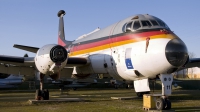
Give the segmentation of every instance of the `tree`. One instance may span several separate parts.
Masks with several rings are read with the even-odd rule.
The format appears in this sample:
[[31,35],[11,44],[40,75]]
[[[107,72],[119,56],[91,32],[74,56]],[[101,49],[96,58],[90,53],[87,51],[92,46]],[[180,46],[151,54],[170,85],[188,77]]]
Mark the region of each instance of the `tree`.
[[27,52],[25,55],[24,53],[24,57],[28,57],[28,56]]
[[189,58],[194,58],[195,56],[196,55],[192,52],[187,53],[189,54]]
[[[189,58],[194,58],[195,56],[196,55],[192,52],[187,53],[189,54]],[[194,78],[194,76],[193,71],[194,73],[193,68],[190,68],[191,75],[192,78]],[[188,70],[189,68],[187,68],[187,76],[188,74]]]

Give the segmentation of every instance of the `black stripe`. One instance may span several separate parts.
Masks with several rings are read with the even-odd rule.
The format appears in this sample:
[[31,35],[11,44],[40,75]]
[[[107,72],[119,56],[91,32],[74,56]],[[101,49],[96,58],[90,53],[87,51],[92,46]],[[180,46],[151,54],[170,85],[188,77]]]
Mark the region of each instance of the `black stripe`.
[[24,63],[24,57],[20,57],[10,56],[0,55],[0,61],[13,62],[20,63]]
[[[155,29],[143,29],[132,32],[127,32],[114,35],[102,37],[97,39],[94,39],[86,41],[81,42],[74,44],[73,43],[74,47],[75,47],[79,45],[87,44],[96,42],[108,39],[111,38],[109,39],[113,39],[117,37],[127,35],[140,33],[152,31],[160,31],[161,29],[165,29],[163,28],[157,28]],[[172,32],[167,29],[166,30],[170,32]]]

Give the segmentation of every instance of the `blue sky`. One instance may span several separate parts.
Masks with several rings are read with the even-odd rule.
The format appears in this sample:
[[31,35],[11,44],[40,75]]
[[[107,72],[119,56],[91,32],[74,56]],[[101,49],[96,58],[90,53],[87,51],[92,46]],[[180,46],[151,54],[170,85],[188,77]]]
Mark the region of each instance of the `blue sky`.
[[138,0],[96,0],[1,0],[0,3],[0,54],[18,56],[22,56],[27,53],[31,56],[36,56],[34,54],[11,47],[15,44],[19,44],[38,47],[41,47],[47,44],[57,43],[58,21],[57,12],[61,9],[65,10],[66,14],[64,18],[65,26],[65,33],[66,39],[70,40],[74,40],[81,35],[88,33],[92,31],[98,27],[103,28],[120,20],[135,14],[148,14],[153,15],[165,21],[171,29],[173,31],[184,41],[188,48],[189,52],[193,52],[195,55],[195,57],[200,57],[200,35],[199,37],[200,29],[200,0],[167,0],[163,1],[159,0],[148,0],[144,1]]

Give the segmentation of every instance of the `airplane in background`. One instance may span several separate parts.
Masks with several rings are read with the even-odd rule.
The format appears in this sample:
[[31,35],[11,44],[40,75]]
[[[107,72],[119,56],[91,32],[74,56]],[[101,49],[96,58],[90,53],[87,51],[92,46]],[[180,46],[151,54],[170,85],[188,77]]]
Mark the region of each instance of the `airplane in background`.
[[36,99],[39,100],[43,99],[48,101],[49,97],[49,91],[43,88],[43,78],[45,74],[55,80],[61,78],[69,78],[72,76],[78,79],[82,79],[94,74],[107,74],[117,80],[121,80],[134,81],[134,87],[138,96],[141,96],[146,93],[150,92],[149,84],[148,80],[159,77],[162,83],[162,97],[156,100],[156,108],[161,110],[163,109],[171,109],[171,103],[168,97],[171,93],[171,86],[173,79],[172,73],[180,69],[198,66],[200,65],[200,58],[189,58],[188,51],[185,44],[167,25],[167,24],[157,17],[147,14],[137,14],[117,22],[103,29],[98,29],[88,34],[81,36],[73,41],[65,40],[64,27],[64,22],[63,17],[65,13],[64,9],[58,12],[59,21],[58,40],[58,44],[48,44],[40,48],[15,44],[13,47],[32,52],[37,54],[35,57],[20,57],[0,55],[0,72],[5,73],[32,75],[36,73],[40,73],[40,90],[36,90]]
[[11,88],[16,88],[21,84],[24,82],[23,76],[21,75],[16,75],[8,74],[4,74],[0,73],[0,89]]

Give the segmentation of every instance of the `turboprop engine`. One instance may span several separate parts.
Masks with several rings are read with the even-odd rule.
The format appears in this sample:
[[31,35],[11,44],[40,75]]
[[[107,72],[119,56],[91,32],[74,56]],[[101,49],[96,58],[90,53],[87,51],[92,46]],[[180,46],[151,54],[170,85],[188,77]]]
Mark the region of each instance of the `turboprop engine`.
[[67,62],[68,56],[67,50],[63,47],[59,45],[55,44],[49,44],[44,46],[38,50],[35,58],[35,64],[39,72],[43,74],[49,75],[51,78],[56,79],[57,79],[59,75],[59,71],[63,69],[65,66]]

